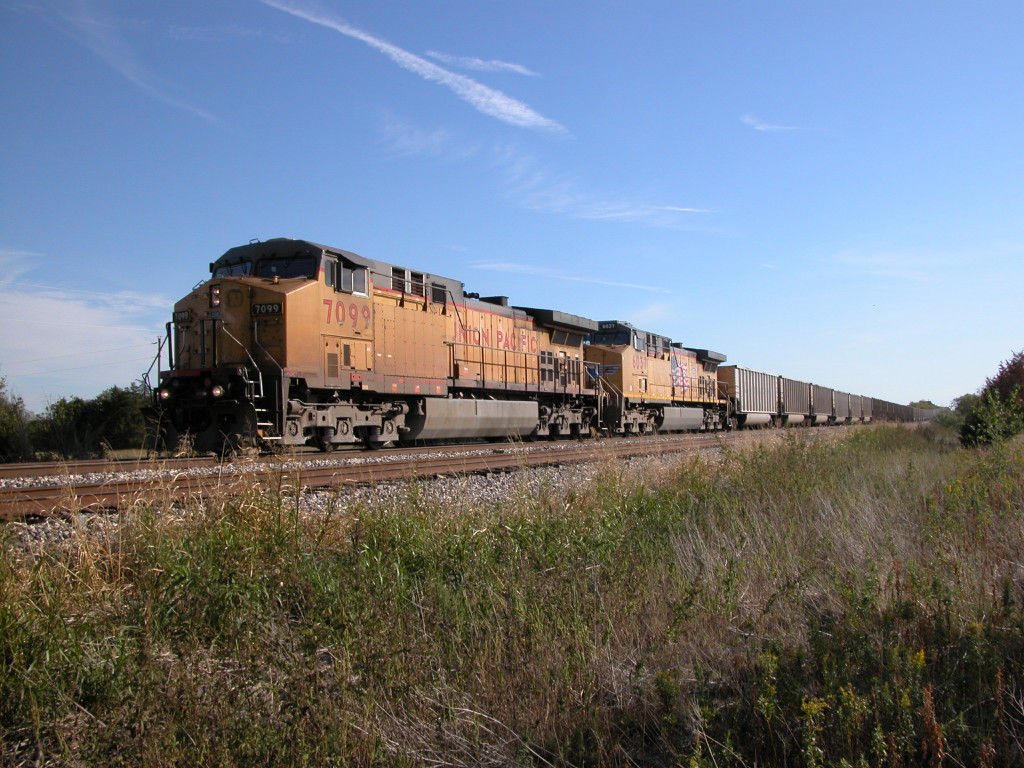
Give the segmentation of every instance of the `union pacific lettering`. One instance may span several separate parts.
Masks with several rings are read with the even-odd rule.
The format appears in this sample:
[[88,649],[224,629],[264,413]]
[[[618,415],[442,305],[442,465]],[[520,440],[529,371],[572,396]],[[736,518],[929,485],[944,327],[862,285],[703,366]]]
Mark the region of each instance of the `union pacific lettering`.
[[524,330],[508,332],[500,328],[494,331],[493,346],[491,329],[467,328],[459,326],[455,328],[456,343],[462,343],[471,345],[496,348],[505,350],[526,352],[534,354],[538,354],[538,345],[536,336]]
[[461,343],[479,346],[491,346],[491,333],[489,328],[482,329],[473,327],[468,328],[460,325],[455,328],[456,343]]

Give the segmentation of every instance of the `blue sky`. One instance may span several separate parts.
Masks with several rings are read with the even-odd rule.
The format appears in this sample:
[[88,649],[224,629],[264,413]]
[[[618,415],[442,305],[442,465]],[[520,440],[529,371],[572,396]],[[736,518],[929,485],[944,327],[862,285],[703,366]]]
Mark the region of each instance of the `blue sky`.
[[898,402],[929,398],[941,404],[975,389],[1024,343],[1024,279],[1024,3],[1015,2],[683,2],[484,2],[365,2],[285,0],[0,0],[0,377],[37,412],[61,396],[84,396],[136,380],[148,367],[174,301],[207,276],[207,264],[229,248],[254,238],[303,237],[462,281],[472,291],[599,319],[621,319],[695,347],[716,349],[738,364]]

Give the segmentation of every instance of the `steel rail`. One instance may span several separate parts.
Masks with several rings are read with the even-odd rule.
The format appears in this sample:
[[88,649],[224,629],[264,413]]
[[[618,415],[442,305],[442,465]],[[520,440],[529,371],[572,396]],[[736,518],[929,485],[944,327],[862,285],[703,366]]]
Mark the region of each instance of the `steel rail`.
[[450,446],[440,447],[449,455],[424,458],[422,448],[417,456],[404,458],[398,450],[389,460],[371,463],[302,464],[302,456],[293,457],[300,463],[269,461],[243,467],[222,463],[215,474],[197,476],[183,472],[169,477],[114,479],[97,482],[77,480],[70,475],[47,485],[0,488],[0,520],[42,517],[61,512],[127,510],[141,504],[197,503],[220,495],[235,495],[260,489],[258,484],[271,477],[294,489],[312,490],[463,474],[515,471],[522,468],[626,458],[632,456],[696,450],[716,449],[749,438],[750,432],[732,433],[692,433],[633,440],[592,440],[505,446],[480,446],[452,456]]

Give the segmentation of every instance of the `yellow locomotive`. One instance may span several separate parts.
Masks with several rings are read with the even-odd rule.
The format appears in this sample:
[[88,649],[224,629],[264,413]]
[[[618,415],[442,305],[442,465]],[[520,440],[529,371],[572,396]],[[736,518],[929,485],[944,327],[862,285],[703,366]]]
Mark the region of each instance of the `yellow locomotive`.
[[169,369],[162,372],[152,415],[161,444],[175,447],[184,437],[197,450],[223,451],[256,442],[295,446],[311,443],[326,451],[339,444],[363,443],[370,447],[397,440],[590,434],[598,429],[599,382],[585,374],[584,339],[598,328],[594,321],[553,310],[511,307],[504,297],[483,298],[465,293],[462,282],[377,261],[304,240],[276,239],[232,248],[210,266],[212,276],[175,305],[172,323],[168,323]]
[[710,430],[722,428],[727,422],[725,399],[718,386],[717,367],[726,360],[725,355],[707,350],[690,349],[672,341],[667,337],[643,331],[621,321],[601,321],[597,332],[590,336],[585,356],[599,382],[602,393],[602,421],[607,432],[625,434],[645,434],[657,431]]

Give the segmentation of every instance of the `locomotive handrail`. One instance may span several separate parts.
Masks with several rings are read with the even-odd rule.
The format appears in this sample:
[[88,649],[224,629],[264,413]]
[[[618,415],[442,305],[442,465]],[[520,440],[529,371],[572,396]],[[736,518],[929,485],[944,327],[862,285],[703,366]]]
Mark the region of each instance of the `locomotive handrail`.
[[150,375],[155,364],[157,367],[157,378],[159,382],[161,371],[159,364],[162,354],[164,343],[164,338],[157,337],[158,349],[156,355],[147,370],[142,377],[142,383],[146,390],[147,394],[152,392],[153,388],[150,382]]
[[456,317],[458,320],[459,324],[463,331],[469,330],[466,326],[462,319],[458,304],[453,293],[449,290],[446,290],[447,295],[451,297],[451,304],[455,311]]
[[169,370],[174,371],[174,346],[171,342],[172,326],[174,325],[173,321],[167,323],[165,327],[167,336],[167,341],[169,364]]
[[[258,338],[258,320],[253,320],[253,342],[268,358],[277,368],[281,374],[283,381],[284,369],[270,353],[260,342]],[[256,365],[255,360],[252,364]],[[252,358],[250,354],[250,361]],[[262,380],[261,382],[261,389],[262,387]],[[259,371],[258,365],[257,370]]]
[[[473,344],[463,341],[445,341],[444,344],[451,349],[452,369],[456,369],[458,363],[463,362],[479,366],[481,382],[484,386],[491,377],[491,371],[496,368],[499,372],[499,381],[509,381],[509,371],[517,372],[516,383],[520,383],[517,378],[520,371],[524,377],[521,382],[526,391],[562,393],[580,393],[590,389],[598,390],[599,386],[588,387],[584,371],[593,368],[593,364],[581,360],[553,358],[552,363],[552,373],[551,388],[547,390],[543,387],[541,363],[543,359],[539,353],[480,344]],[[502,356],[500,360],[486,361],[485,352],[490,352]],[[528,377],[531,371],[537,374],[535,383],[531,384]],[[469,356],[468,352],[470,348],[481,351],[479,355]],[[536,365],[530,365],[530,358],[536,360]],[[514,361],[520,356],[522,360],[521,364]],[[461,347],[463,351],[459,353],[456,347]],[[508,362],[511,354],[513,363]],[[596,383],[598,377],[591,377]]]
[[[258,366],[248,349],[235,337],[227,329],[226,324],[222,324],[222,330],[226,335],[242,348],[254,368],[258,371]],[[255,328],[257,321],[254,320],[254,341],[256,337]]]

